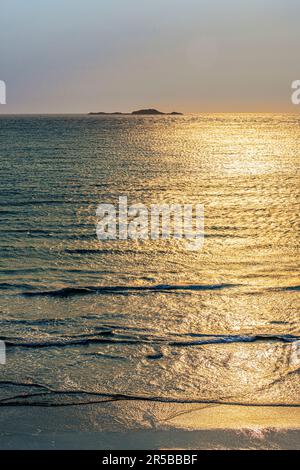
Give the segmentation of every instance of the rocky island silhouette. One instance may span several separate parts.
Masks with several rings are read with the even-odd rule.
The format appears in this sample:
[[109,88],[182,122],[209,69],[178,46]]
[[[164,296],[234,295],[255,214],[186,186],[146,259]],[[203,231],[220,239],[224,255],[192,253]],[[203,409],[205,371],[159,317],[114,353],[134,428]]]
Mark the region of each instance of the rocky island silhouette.
[[90,112],[89,115],[183,115],[182,113],[174,111],[169,113],[166,113],[153,108],[148,108],[150,109],[143,109],[130,112],[132,113],[114,112]]

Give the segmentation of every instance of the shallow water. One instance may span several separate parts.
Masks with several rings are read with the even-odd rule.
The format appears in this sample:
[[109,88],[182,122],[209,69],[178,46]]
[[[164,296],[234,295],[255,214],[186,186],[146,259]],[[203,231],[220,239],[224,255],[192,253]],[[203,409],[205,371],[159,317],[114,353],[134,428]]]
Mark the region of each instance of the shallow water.
[[[0,338],[7,344],[7,364],[0,367],[0,404],[45,404],[52,405],[93,402],[124,398],[187,402],[299,405],[300,382],[299,377],[299,184],[300,120],[298,115],[227,114],[174,117],[108,117],[82,116],[0,117],[0,142],[2,193],[1,252],[1,287]],[[117,202],[119,195],[127,195],[130,203],[202,203],[205,208],[205,244],[201,251],[188,251],[181,240],[115,241],[98,242],[95,229],[95,211],[100,202]]]

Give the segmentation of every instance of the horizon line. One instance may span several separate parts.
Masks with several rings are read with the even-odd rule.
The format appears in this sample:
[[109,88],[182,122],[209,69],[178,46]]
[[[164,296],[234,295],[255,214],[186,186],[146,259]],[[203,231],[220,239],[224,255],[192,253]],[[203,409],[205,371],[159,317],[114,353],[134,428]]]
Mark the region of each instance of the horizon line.
[[[104,112],[104,114],[97,114],[97,111],[89,111],[87,112],[48,112],[20,112],[16,113],[12,112],[4,113],[0,112],[0,116],[35,116],[75,115],[98,117],[112,116],[119,117],[126,117],[130,116],[135,117],[164,117],[162,116],[177,117],[199,114],[296,114],[300,113],[296,111],[204,111],[184,112],[180,115],[171,115],[167,113],[154,115],[148,114],[142,115],[136,115],[129,112],[124,111],[119,114],[115,114],[115,112]],[[89,114],[94,113],[96,114]]]

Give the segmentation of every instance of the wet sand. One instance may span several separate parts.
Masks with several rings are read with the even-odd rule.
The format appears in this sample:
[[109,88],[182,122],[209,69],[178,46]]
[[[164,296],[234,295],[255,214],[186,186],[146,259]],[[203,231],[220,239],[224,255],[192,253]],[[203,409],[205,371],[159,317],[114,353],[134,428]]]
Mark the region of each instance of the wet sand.
[[300,407],[278,407],[174,404],[125,401],[120,401],[93,405],[49,408],[25,406],[15,407],[2,407],[0,413],[0,449],[105,449],[109,450],[122,449],[290,449],[300,449]]

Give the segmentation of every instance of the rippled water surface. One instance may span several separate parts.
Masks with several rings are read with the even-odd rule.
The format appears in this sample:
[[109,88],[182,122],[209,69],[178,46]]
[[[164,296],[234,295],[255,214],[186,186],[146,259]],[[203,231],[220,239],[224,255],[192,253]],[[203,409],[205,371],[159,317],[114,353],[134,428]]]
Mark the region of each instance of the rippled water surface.
[[[116,398],[148,399],[168,401],[299,405],[300,382],[299,377],[299,188],[300,120],[297,115],[228,115],[169,117],[4,117],[0,117],[0,140],[2,196],[1,241],[1,285],[0,336],[7,344],[7,364],[0,368],[0,404],[63,404],[93,402]],[[104,202],[116,203],[119,195],[127,195],[130,203],[202,203],[205,207],[205,245],[201,251],[188,251],[180,240],[98,242],[95,230],[97,204]]]

